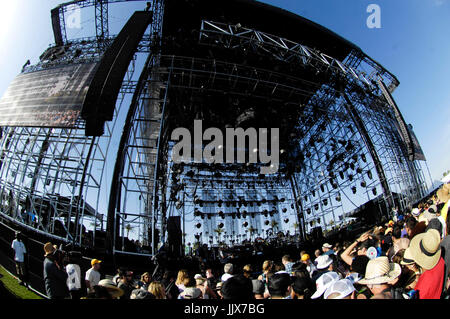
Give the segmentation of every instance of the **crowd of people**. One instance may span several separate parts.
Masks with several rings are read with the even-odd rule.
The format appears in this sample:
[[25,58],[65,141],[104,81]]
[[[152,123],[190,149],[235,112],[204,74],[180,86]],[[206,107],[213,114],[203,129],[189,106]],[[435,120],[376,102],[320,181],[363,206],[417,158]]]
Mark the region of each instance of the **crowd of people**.
[[[203,262],[197,268],[183,269],[163,269],[160,276],[150,272],[145,272],[139,275],[129,268],[120,268],[114,276],[105,277],[100,271],[102,260],[91,259],[91,268],[87,270],[83,279],[77,261],[81,256],[70,254],[68,262],[63,265],[58,248],[50,243],[45,244],[44,278],[47,295],[51,298],[94,299],[230,299],[241,300],[264,299],[449,299],[450,240],[447,214],[450,201],[450,184],[445,184],[432,196],[407,212],[393,211],[390,221],[375,226],[357,237],[354,241],[326,242],[316,249],[302,250],[296,255],[287,254],[274,260],[271,255],[265,255],[262,264],[241,264],[228,260],[218,268]],[[23,249],[19,238],[12,245],[17,250],[16,259],[18,272],[20,272]]]

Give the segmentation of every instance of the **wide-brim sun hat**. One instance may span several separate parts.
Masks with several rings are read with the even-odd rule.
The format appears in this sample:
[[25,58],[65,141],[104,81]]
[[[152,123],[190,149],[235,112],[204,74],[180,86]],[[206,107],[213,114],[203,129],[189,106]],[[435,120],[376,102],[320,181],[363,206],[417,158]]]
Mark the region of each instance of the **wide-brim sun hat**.
[[53,254],[56,251],[57,247],[57,246],[52,244],[51,242],[47,242],[44,246],[43,248],[45,253],[44,256],[46,257]]
[[414,259],[412,255],[410,247],[408,247],[405,251],[403,255],[403,257],[400,263],[402,265],[410,265],[415,263]]
[[365,277],[358,282],[358,284],[368,285],[369,284],[379,284],[391,282],[395,279],[400,276],[401,272],[401,266],[396,263],[389,263],[388,256],[381,256],[376,258],[369,261],[366,268]]
[[105,287],[113,298],[117,298],[122,296],[124,293],[124,291],[116,286],[111,279],[103,279],[99,281],[98,285],[101,286]]
[[430,229],[423,233],[418,234],[413,237],[410,243],[411,254],[415,262],[424,269],[429,270],[435,267],[439,261],[441,255],[440,240],[441,238],[439,232],[435,229]]

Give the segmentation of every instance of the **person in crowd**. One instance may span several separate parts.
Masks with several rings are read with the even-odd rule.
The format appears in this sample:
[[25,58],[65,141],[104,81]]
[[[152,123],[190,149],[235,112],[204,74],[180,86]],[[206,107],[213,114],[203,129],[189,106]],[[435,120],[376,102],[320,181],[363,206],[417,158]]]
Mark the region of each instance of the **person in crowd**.
[[254,280],[253,278],[252,283],[254,298],[257,299],[265,299],[264,297],[265,287],[262,281],[255,279]]
[[176,278],[175,285],[178,287],[180,294],[185,288],[186,283],[189,279],[189,275],[187,270],[185,269],[181,269],[178,271],[177,280]]
[[203,291],[196,287],[196,280],[192,277],[188,275],[188,277],[184,279],[184,290],[179,294],[178,299],[202,299],[203,297],[202,292]]
[[245,266],[244,264],[243,271],[243,275],[247,278],[251,280],[253,279],[252,274],[253,271],[252,266],[251,264],[246,264]]
[[67,299],[70,297],[69,290],[67,286],[67,280],[68,276],[65,270],[62,262],[61,253],[57,248],[57,247],[50,242],[47,242],[44,246],[45,258],[43,264],[43,275],[46,293],[50,299]]
[[237,300],[246,301],[254,299],[252,281],[241,274],[234,276],[223,282],[221,290],[222,295],[225,300],[231,299],[232,300]]
[[262,274],[258,276],[258,280],[260,280],[264,282],[267,282],[267,274],[272,271],[273,266],[274,264],[272,260],[266,260],[263,262],[262,269]]
[[364,233],[356,239],[353,243],[348,246],[340,256],[343,261],[348,265],[351,267],[353,260],[356,256],[367,256],[367,254],[368,248],[372,246],[372,236],[369,231]]
[[421,267],[415,263],[413,258],[411,254],[411,250],[409,247],[404,250],[402,256],[401,254],[401,259],[400,264],[402,268],[402,273],[399,282],[399,287],[404,287],[406,291],[414,290],[420,275],[422,271]]
[[292,278],[291,300],[292,299],[303,299],[307,300],[311,299],[312,295],[315,293],[316,289],[315,283],[313,282],[311,278],[305,276],[301,277],[296,276]]
[[[158,299],[151,292],[144,290],[140,288],[137,288],[132,291],[130,295],[130,299],[144,300],[145,299]],[[160,299],[162,299],[161,297]]]
[[202,292],[203,299],[217,299],[217,296],[215,292],[209,287],[207,279],[203,277],[199,274],[197,274],[193,277],[196,281],[196,287],[200,289]]
[[313,275],[312,279],[315,281],[322,275],[327,272],[335,270],[333,266],[333,259],[329,256],[331,255],[322,255],[317,258],[317,266],[316,264],[317,272]]
[[268,288],[270,295],[270,299],[291,299],[291,279],[289,274],[285,272],[278,272],[280,273],[275,273],[269,280],[268,284]]
[[151,282],[152,281],[151,276],[149,272],[144,272],[141,276],[140,280],[138,281],[137,286],[136,288],[146,290],[148,290],[148,288]]
[[111,299],[119,299],[124,293],[122,289],[118,288],[116,284],[114,284],[113,280],[109,279],[103,279],[99,281],[98,286],[104,287],[110,295],[111,297]]
[[82,297],[82,299],[102,299],[109,300],[114,299],[111,294],[109,290],[105,287],[104,286],[96,285],[97,286],[93,286],[90,292],[88,293],[86,297]]
[[93,287],[96,286],[101,279],[101,275],[99,271],[101,266],[101,261],[97,259],[92,259],[91,262],[91,268],[87,271],[86,272],[85,277],[85,281],[88,294],[89,292],[93,292]]
[[292,267],[294,263],[290,255],[284,255],[281,260],[286,272],[291,273],[292,271]]
[[67,281],[67,286],[68,286],[71,298],[77,300],[81,298],[84,294],[82,291],[82,277],[81,270],[79,265],[81,261],[82,256],[80,252],[76,251],[70,251],[68,254],[68,262],[65,268],[66,272],[68,276]]
[[224,282],[228,280],[229,278],[233,277],[233,273],[234,267],[232,263],[226,263],[224,266],[224,273],[221,277],[221,281]]
[[167,299],[164,286],[159,282],[157,281],[153,281],[149,284],[148,291],[148,292],[155,296],[155,299]]
[[172,300],[177,298],[179,294],[179,290],[177,286],[175,285],[176,277],[173,271],[167,270],[165,270],[161,282],[165,288],[165,291],[167,298]]
[[423,269],[423,273],[419,277],[415,289],[418,293],[418,299],[440,299],[442,294],[444,285],[445,265],[444,260],[441,256],[441,250],[440,245],[441,241],[439,232],[435,229],[429,229],[427,232],[416,235],[411,241],[409,246],[413,260]]
[[314,299],[323,298],[323,295],[327,288],[331,286],[332,283],[341,279],[340,275],[338,273],[331,271],[327,271],[329,272],[323,273],[316,281],[315,279],[316,285],[316,290],[312,296],[311,295],[311,299]]
[[223,299],[223,295],[222,294],[221,289],[223,285],[223,282],[219,281],[218,281],[216,285],[215,290],[216,293],[218,298],[216,299]]
[[355,299],[355,289],[351,280],[347,279],[342,279],[332,283],[327,289],[324,294],[324,299]]
[[214,275],[213,270],[211,268],[207,268],[205,272],[206,277],[208,282],[208,286],[212,288],[215,288],[217,284],[218,281]]
[[359,284],[366,285],[370,290],[373,295],[370,299],[394,299],[394,295],[392,291],[393,286],[396,282],[401,273],[401,268],[399,264],[393,263],[389,263],[388,256],[381,256],[376,258],[369,261],[366,268],[365,277],[358,282]]
[[[440,247],[441,245],[441,251],[442,257],[444,260],[445,267],[444,276],[444,291],[443,295],[448,296],[450,295],[450,281],[449,277],[450,269],[450,242],[449,229],[450,227],[446,227],[446,235],[441,242]],[[450,214],[447,214],[446,219],[446,225],[449,225],[450,221]]]
[[315,257],[314,262],[315,265],[317,265],[317,258],[322,254],[322,250],[320,249],[316,249],[314,252]]
[[322,246],[322,251],[324,255],[328,255],[336,253],[335,252],[332,245],[328,243],[324,243]]
[[16,270],[18,279],[20,285],[28,286],[26,280],[27,276],[26,257],[27,251],[25,245],[23,241],[23,236],[21,232],[15,232],[15,238],[12,242],[11,247],[14,252],[14,261],[16,266]]
[[407,217],[405,224],[405,227],[407,235],[406,237],[411,240],[413,231],[416,226],[418,222],[416,218],[415,219],[414,211],[417,215],[417,212],[419,211],[416,207],[417,211],[415,211],[413,209],[413,216],[411,216]]
[[117,287],[121,289],[125,293],[119,298],[122,299],[130,299],[131,293],[135,288],[133,277],[133,272],[130,270],[126,270],[121,272],[119,282],[117,286]]
[[311,261],[309,254],[305,253],[301,255],[301,263],[305,264],[306,266],[306,268],[311,278],[314,276],[315,272],[317,272],[317,268],[315,264]]

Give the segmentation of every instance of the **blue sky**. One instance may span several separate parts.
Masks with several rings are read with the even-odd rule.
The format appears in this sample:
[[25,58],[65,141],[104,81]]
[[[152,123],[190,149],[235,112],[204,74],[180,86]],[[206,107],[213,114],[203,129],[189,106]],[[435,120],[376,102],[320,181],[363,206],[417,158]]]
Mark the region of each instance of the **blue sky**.
[[[450,161],[448,155],[450,147],[450,92],[449,88],[450,62],[450,0],[294,0],[264,0],[263,2],[277,6],[303,16],[332,30],[357,45],[370,56],[396,75],[400,82],[400,87],[394,92],[394,97],[407,123],[411,123],[427,158],[427,162],[433,179],[440,179],[443,172],[450,169]],[[29,59],[33,63],[37,62],[39,56],[53,40],[50,18],[50,10],[60,4],[63,0],[28,0],[24,2],[2,0],[0,6],[0,96],[4,93],[9,84],[20,71],[23,64]],[[130,4],[111,6],[111,16],[110,21],[113,25],[123,23],[128,17],[123,8],[142,9],[146,2],[138,2]],[[365,23],[370,14],[366,10],[368,5],[374,3],[381,7],[381,29],[369,29]],[[72,35],[81,36],[93,22],[91,14],[82,12],[82,29],[69,30]]]
[[[357,45],[367,54],[397,76],[401,84],[393,95],[407,123],[411,123],[422,147],[433,179],[441,179],[443,172],[450,169],[449,151],[450,147],[450,36],[450,0],[264,0],[263,2],[291,11],[326,27]],[[32,64],[37,62],[40,55],[54,40],[51,25],[50,10],[66,0],[43,0],[11,1],[1,0],[0,5],[0,96],[4,94],[9,84],[21,70],[23,64],[30,58]],[[130,4],[112,5],[110,9],[112,28],[124,23],[134,10],[145,8],[145,2],[135,2]],[[82,11],[81,28],[68,31],[70,36],[81,37],[92,33],[93,18],[92,13]],[[381,29],[369,29],[365,23],[370,14],[366,10],[369,4],[378,4],[381,9]],[[425,171],[425,176],[429,179],[429,173]]]

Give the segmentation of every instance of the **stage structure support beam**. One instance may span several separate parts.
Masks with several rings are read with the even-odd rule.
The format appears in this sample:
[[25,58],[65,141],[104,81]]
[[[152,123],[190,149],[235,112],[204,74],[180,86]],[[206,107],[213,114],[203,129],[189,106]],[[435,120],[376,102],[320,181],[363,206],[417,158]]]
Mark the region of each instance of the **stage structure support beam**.
[[346,92],[341,92],[342,97],[344,98],[346,103],[343,103],[345,108],[356,126],[370,154],[375,165],[375,168],[379,178],[383,191],[384,197],[387,202],[389,212],[392,209],[394,205],[392,194],[389,187],[383,167],[378,155],[369,135],[363,122],[355,108],[349,97]]

